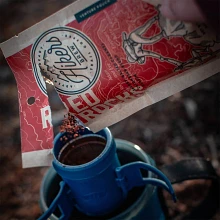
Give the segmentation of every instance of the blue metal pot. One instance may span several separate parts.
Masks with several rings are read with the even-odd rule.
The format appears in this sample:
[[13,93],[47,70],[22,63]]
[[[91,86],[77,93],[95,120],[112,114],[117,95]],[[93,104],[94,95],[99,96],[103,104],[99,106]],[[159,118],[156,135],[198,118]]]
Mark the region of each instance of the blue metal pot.
[[[79,220],[79,215],[84,219],[147,219],[163,219],[164,215],[161,209],[157,194],[157,186],[164,187],[172,196],[175,201],[175,195],[169,180],[156,168],[153,160],[136,145],[123,140],[118,140],[114,141],[109,130],[107,128],[95,134],[88,130],[80,137],[73,140],[67,140],[65,144],[61,139],[64,134],[60,134],[55,138],[53,151],[54,155],[53,166],[56,172],[51,168],[45,177],[42,184],[40,202],[42,209],[44,213],[40,219],[46,219],[50,216],[51,219],[58,219],[54,214],[56,208],[60,209],[59,219],[69,219],[71,215]],[[104,149],[98,157],[84,164],[76,165],[68,165],[62,164],[59,160],[60,151],[65,148],[66,144],[76,144],[88,139],[102,141],[103,137],[106,140]],[[57,173],[61,176],[63,181],[58,177]],[[155,178],[156,174],[160,179]],[[58,191],[60,183],[60,191]]]

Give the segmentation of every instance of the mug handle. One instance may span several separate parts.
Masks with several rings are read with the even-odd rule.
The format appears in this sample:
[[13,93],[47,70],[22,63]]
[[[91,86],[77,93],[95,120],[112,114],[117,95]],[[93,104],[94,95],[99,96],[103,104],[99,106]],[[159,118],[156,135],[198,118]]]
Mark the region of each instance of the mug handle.
[[46,212],[45,212],[37,219],[40,220],[47,220],[54,212],[58,207],[62,215],[58,218],[61,220],[68,220],[73,210],[74,206],[73,196],[71,195],[71,191],[67,185],[64,181],[61,181],[60,184],[60,189],[57,195],[53,201],[50,205]]
[[[134,162],[127,164],[120,167],[117,167],[115,171],[117,176],[116,180],[118,184],[122,189],[124,197],[126,197],[129,190],[130,190],[134,187],[139,186],[143,186],[147,184],[151,184],[152,185],[161,187],[168,191],[171,195],[174,202],[176,202],[177,201],[175,193],[171,183],[167,177],[159,170],[153,166],[149,164],[142,162]],[[141,173],[141,169],[144,170],[149,171],[157,175],[159,177],[157,178],[143,177]]]

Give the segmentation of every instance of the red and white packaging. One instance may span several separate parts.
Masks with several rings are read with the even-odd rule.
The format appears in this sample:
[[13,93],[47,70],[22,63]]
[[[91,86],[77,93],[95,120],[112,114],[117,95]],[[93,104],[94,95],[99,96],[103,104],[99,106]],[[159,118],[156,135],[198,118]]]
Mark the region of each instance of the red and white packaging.
[[51,112],[44,79],[52,81],[60,97],[68,111],[72,113],[94,132],[111,125],[146,107],[172,95],[207,78],[220,71],[220,39],[204,24],[191,24],[178,21],[171,21],[163,17],[160,12],[159,1],[144,0],[79,0],[7,41],[1,44],[1,48],[16,78],[19,97],[23,167],[44,166],[50,166],[52,157],[51,152],[53,145],[53,129],[51,119]]

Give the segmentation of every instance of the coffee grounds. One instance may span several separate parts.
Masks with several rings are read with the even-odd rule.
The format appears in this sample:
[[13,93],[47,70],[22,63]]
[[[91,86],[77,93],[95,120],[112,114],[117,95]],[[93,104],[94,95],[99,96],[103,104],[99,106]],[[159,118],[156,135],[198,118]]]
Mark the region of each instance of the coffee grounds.
[[102,152],[104,149],[106,145],[106,140],[102,137],[93,136],[91,137],[86,137],[81,139],[77,139],[75,140],[71,143],[66,144],[61,150],[58,156],[58,159],[62,164],[75,166],[85,164],[93,160],[99,156]]
[[83,132],[85,128],[83,125],[79,124],[79,122],[75,116],[70,113],[66,113],[68,114],[64,115],[64,120],[62,121],[62,125],[60,127],[60,132],[66,132],[67,134],[60,138],[61,142],[62,140],[66,141],[70,138],[74,138],[79,137],[82,132],[83,134]]

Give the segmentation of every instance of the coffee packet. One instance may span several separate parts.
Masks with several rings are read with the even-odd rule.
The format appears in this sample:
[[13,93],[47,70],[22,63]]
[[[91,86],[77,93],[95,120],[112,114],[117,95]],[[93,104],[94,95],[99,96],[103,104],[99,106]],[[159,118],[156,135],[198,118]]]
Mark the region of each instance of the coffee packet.
[[51,150],[53,143],[53,128],[51,118],[51,113],[45,81],[51,82],[68,111],[75,116],[86,126],[95,132],[105,127],[113,124],[146,107],[172,95],[209,77],[220,71],[219,57],[220,53],[220,38],[205,24],[192,24],[166,19],[160,12],[160,1],[140,0],[80,0],[72,4],[0,45],[4,55],[16,78],[19,97],[21,132],[22,154],[23,167],[44,166],[51,166]]

